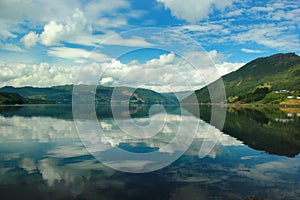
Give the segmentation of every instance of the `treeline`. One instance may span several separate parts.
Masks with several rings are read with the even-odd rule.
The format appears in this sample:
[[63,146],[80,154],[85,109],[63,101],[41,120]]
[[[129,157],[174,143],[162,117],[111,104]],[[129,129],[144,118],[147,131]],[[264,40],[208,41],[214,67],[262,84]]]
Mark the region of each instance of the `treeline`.
[[259,101],[263,99],[270,91],[271,90],[267,87],[260,87],[262,88],[257,88],[252,92],[239,96],[238,97],[236,100],[236,101],[245,103],[249,103]]

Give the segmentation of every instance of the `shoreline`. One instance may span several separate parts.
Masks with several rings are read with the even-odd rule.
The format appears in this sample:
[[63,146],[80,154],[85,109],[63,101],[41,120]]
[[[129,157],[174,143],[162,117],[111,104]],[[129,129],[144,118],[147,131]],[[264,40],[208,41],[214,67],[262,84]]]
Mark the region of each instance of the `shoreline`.
[[300,108],[300,104],[245,104],[227,103],[200,103],[196,104],[188,103],[184,103],[181,105],[196,105],[211,106],[213,105],[227,107],[250,107],[254,108],[265,107],[282,108]]

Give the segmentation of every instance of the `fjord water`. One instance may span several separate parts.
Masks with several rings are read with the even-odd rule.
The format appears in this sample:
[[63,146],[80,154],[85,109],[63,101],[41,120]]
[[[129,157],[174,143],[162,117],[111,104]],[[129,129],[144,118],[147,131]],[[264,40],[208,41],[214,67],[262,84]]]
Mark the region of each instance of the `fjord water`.
[[[204,139],[210,118],[209,107],[200,107],[200,113],[201,119],[196,116],[200,127],[191,146],[177,161],[162,169],[154,172],[138,174],[121,172],[108,168],[88,153],[78,136],[73,122],[71,105],[39,105],[35,106],[16,106],[0,107],[0,199],[246,199],[253,197],[264,199],[297,199],[300,195],[300,125],[299,108],[257,108],[253,109],[237,108],[228,108],[222,135],[218,138],[218,142],[207,156],[199,159],[199,150]],[[159,134],[150,138],[141,139],[128,136],[121,131],[116,124],[109,107],[101,106],[97,113],[99,124],[113,140],[114,145],[125,150],[135,152],[150,152],[158,149],[172,139],[180,123],[180,115],[183,115],[177,107],[166,106],[168,117],[163,119],[158,111],[149,117],[147,107],[140,106],[129,109],[137,124],[144,125],[150,117],[156,120],[167,120],[166,124]],[[170,150],[163,153],[175,153]],[[215,129],[216,135],[220,131]],[[106,149],[102,153],[110,151]]]

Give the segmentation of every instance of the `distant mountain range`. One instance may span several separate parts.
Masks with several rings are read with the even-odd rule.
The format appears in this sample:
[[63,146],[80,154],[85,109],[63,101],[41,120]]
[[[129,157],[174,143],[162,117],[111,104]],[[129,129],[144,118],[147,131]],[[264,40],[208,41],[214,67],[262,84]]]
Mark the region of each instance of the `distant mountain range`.
[[[220,79],[208,85],[211,88],[217,88],[220,81],[224,82],[227,98],[225,103],[258,103],[263,104],[272,103],[276,104],[281,103],[300,104],[300,57],[294,53],[288,53],[284,54],[276,54],[268,57],[258,58],[250,62],[239,69],[224,76]],[[62,86],[56,86],[45,88],[29,87],[31,86],[17,88],[10,86],[6,86],[0,89],[0,104],[14,104],[37,103],[49,103],[68,104],[72,103],[72,99],[73,85],[64,85]],[[164,104],[179,104],[175,94],[169,93],[158,93],[154,91],[140,88],[136,89],[125,87],[117,87],[119,94],[116,99],[121,102],[130,99],[130,103],[134,103],[153,104],[157,103]],[[102,103],[107,104],[111,102],[112,93],[117,88],[111,87],[97,86],[96,91],[91,91],[95,88],[94,86],[80,85],[86,88],[85,92],[91,93],[95,93],[95,99],[97,103]],[[207,86],[195,91],[199,103],[210,103],[211,101]],[[191,103],[191,96],[189,96],[181,101],[184,103]],[[176,95],[181,98],[189,92],[183,92]],[[218,93],[217,91],[214,98],[218,100]],[[135,91],[131,96],[130,91]]]
[[[235,71],[223,76],[222,78],[225,87],[227,99],[227,103],[263,103],[261,104],[270,103],[280,103],[284,101],[289,97],[291,99],[298,99],[300,88],[300,57],[294,53],[288,53],[284,54],[277,54],[266,57],[258,58],[252,61]],[[207,86],[195,91],[199,103],[208,103],[211,101]],[[210,88],[215,88],[220,83],[220,79],[210,84]],[[182,101],[185,103],[189,103],[191,97],[188,97]]]
[[[46,88],[30,87],[31,86],[15,88],[17,87],[7,86],[0,88],[0,104],[13,104],[36,103],[47,103],[68,104],[72,103],[72,99],[73,85],[64,85],[62,86],[55,86]],[[178,101],[174,95],[168,94],[164,95],[153,91],[152,90],[142,89],[141,88],[135,89],[127,87],[119,87],[115,88],[113,87],[97,86],[95,91],[93,91],[95,87],[86,85],[81,85],[77,87],[84,88],[84,91],[90,93],[95,93],[95,99],[96,103],[101,104],[107,104],[111,102],[111,98],[114,90],[117,89],[118,93],[115,101],[122,102],[130,99],[130,103],[145,104],[153,104],[157,103],[162,104],[178,104]],[[131,91],[133,93],[131,96]]]

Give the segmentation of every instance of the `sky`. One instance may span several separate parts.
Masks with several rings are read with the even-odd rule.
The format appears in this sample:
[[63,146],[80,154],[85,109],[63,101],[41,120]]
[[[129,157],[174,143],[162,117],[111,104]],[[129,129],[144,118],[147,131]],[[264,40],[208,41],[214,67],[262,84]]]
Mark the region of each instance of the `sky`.
[[181,91],[198,89],[221,76],[237,69],[253,59],[278,53],[294,52],[299,55],[300,51],[300,0],[184,0],[113,0],[109,1],[101,0],[0,0],[0,87],[11,85],[16,87],[27,86],[46,87],[50,86],[77,83],[95,83],[110,86],[125,85],[135,87],[144,87],[161,91]]

